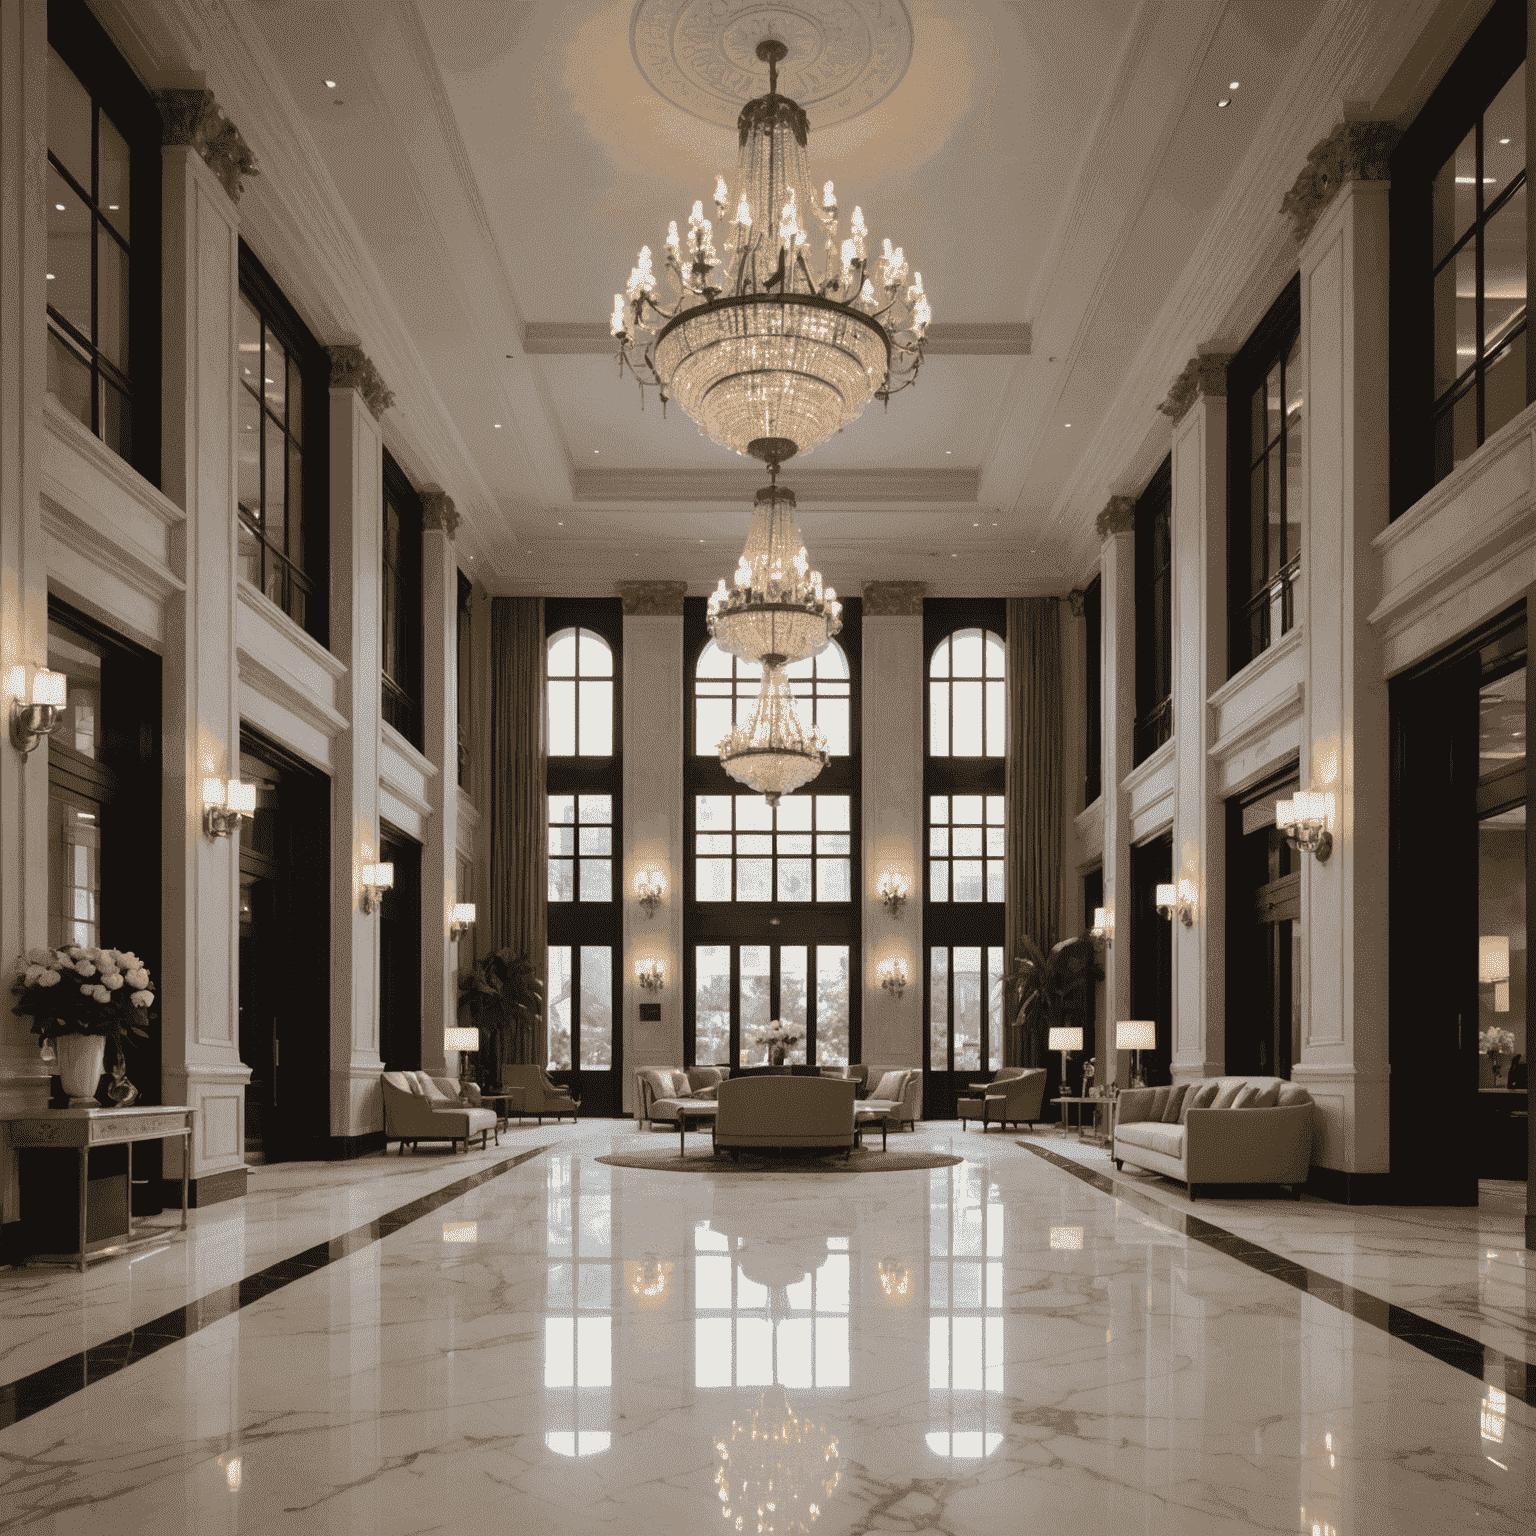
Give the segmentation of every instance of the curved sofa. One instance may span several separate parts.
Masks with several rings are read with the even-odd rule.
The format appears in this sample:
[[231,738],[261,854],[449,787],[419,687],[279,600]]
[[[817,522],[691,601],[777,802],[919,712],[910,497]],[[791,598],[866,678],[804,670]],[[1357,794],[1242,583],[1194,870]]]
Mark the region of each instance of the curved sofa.
[[855,1084],[852,1079],[765,1076],[726,1079],[716,1089],[718,1108],[714,1123],[714,1148],[737,1151],[746,1148],[785,1148],[852,1149],[855,1144]]

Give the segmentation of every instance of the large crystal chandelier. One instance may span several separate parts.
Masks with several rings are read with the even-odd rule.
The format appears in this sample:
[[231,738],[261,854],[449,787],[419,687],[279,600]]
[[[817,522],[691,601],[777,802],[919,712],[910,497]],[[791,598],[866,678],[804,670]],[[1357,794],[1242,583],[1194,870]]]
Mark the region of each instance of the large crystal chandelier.
[[765,662],[761,689],[750,722],[737,725],[719,744],[719,758],[728,775],[765,796],[769,807],[776,807],[782,794],[793,792],[818,775],[828,762],[825,737],[819,730],[807,733],[795,707],[788,681],[780,665]]
[[819,653],[841,629],[841,606],[834,588],[824,587],[820,571],[812,570],[795,517],[796,498],[793,491],[778,486],[776,482],[758,491],[747,541],[729,590],[723,578],[708,603],[708,629],[720,650],[745,660],[781,666]]
[[[708,437],[735,451],[776,463],[807,453],[859,416],[871,398],[882,399],[916,381],[931,313],[920,273],[910,273],[902,250],[885,238],[881,253],[871,259],[869,231],[861,208],[855,207],[844,239],[832,181],[817,194],[807,165],[808,117],[797,103],[777,93],[777,67],[788,51],[783,42],[767,38],[755,50],[770,68],[770,93],[746,103],[739,117],[738,185],[734,197],[723,176],[717,176],[713,220],[705,216],[703,199],[694,202],[685,244],[673,220],[665,244],[664,270],[676,297],[660,296],[651,249],[642,247],[623,294],[615,294],[610,329],[621,345],[620,366],[629,366],[643,387],[658,386],[663,401],[675,397]],[[725,233],[723,254],[713,244],[717,227]]]

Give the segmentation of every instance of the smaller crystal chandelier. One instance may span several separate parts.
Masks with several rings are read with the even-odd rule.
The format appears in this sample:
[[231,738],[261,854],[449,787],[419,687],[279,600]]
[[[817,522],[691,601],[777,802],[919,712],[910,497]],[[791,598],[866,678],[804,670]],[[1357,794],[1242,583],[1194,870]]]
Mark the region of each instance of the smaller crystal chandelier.
[[723,1517],[734,1529],[773,1536],[802,1536],[821,1515],[825,1503],[840,1483],[838,1442],[822,1427],[797,1416],[790,1408],[782,1386],[765,1391],[747,1419],[732,1420],[729,1436],[714,1442],[719,1462],[715,1476]]
[[737,726],[719,743],[719,760],[730,776],[766,797],[769,807],[776,807],[782,794],[793,792],[817,776],[828,763],[825,735],[818,730],[808,733],[800,720],[782,667],[765,659],[762,685],[751,721]]

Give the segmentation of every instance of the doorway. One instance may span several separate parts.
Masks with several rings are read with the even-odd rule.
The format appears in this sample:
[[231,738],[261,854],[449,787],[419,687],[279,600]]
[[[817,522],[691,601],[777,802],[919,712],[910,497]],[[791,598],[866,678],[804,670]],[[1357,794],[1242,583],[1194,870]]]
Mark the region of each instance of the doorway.
[[419,843],[388,827],[381,832],[380,861],[393,863],[393,886],[383,894],[379,910],[379,991],[380,1053],[387,1071],[418,1071],[422,1065],[421,847]]
[[1139,1053],[1144,1081],[1150,1085],[1169,1083],[1171,1074],[1172,1006],[1172,923],[1156,910],[1156,885],[1172,882],[1172,834],[1165,835],[1131,849],[1132,904],[1130,942],[1130,999],[1133,1018],[1155,1020],[1155,1049]]

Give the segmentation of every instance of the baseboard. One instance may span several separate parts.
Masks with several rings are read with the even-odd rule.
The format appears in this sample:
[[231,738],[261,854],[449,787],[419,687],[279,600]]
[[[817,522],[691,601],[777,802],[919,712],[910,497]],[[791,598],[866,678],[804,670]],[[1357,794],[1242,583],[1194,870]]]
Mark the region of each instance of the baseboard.
[[1402,1203],[1398,1198],[1391,1175],[1387,1173],[1359,1173],[1312,1165],[1305,1187],[1306,1193],[1337,1203],[1349,1205],[1380,1205]]
[[[206,1207],[246,1195],[249,1169],[243,1166],[188,1180],[187,1200],[190,1208]],[[179,1179],[161,1179],[162,1210],[180,1209],[181,1197],[181,1183]]]
[[388,1142],[383,1129],[355,1136],[332,1136],[327,1139],[321,1156],[326,1160],[337,1161],[352,1160],[384,1151]]

